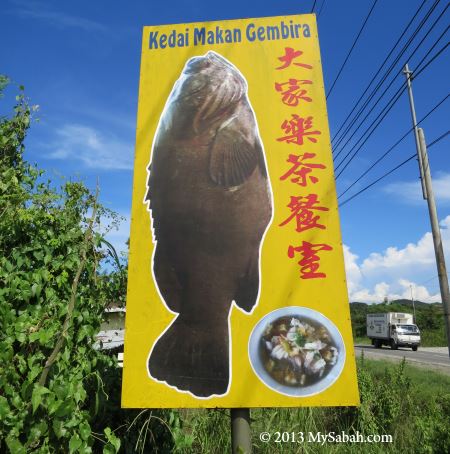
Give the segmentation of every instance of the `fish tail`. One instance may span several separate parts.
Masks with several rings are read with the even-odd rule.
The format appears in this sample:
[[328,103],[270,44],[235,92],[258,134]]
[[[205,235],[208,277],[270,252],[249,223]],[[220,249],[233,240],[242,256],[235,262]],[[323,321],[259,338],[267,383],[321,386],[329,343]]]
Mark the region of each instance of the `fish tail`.
[[154,346],[149,359],[148,368],[150,375],[156,380],[165,382],[181,391],[187,391],[199,397],[208,397],[214,395],[221,395],[227,392],[229,381],[229,348],[227,320],[215,326],[193,321],[187,321],[179,317],[173,323],[165,333],[159,338]]

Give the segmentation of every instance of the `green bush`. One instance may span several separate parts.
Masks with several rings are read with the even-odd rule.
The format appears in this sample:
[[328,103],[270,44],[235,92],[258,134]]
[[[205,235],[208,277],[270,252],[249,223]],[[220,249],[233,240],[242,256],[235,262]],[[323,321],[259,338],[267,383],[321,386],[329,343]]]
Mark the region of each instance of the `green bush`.
[[[108,220],[113,227],[120,221],[117,215],[99,204],[98,194],[92,194],[81,182],[68,182],[58,189],[44,179],[45,173],[23,160],[24,142],[36,108],[30,106],[20,86],[11,117],[0,117],[0,452],[23,453],[59,453],[172,452],[175,443],[185,447],[190,445],[190,439],[181,429],[181,420],[177,411],[121,410],[120,405],[121,371],[115,358],[117,351],[106,353],[94,348],[95,336],[100,329],[105,307],[110,302],[125,303],[126,270],[113,248],[99,231],[99,222]],[[9,80],[0,74],[0,100]],[[110,273],[100,273],[101,263],[109,262]]]
[[[94,335],[98,332],[106,302],[107,288],[111,286],[108,275],[99,275],[97,268],[102,256],[99,246],[103,237],[94,231],[100,217],[115,216],[99,205],[95,196],[91,194],[83,184],[68,182],[58,190],[52,188],[49,182],[43,181],[43,173],[23,160],[24,142],[33,111],[20,88],[12,118],[0,117],[0,391],[0,450],[15,452],[92,452],[94,437],[90,423],[96,412],[86,406],[88,393],[101,394],[101,369],[116,367],[112,359],[93,348]],[[116,452],[121,443],[112,433],[104,432],[102,436],[106,452]],[[1,91],[7,85],[7,78],[1,77],[0,84]]]

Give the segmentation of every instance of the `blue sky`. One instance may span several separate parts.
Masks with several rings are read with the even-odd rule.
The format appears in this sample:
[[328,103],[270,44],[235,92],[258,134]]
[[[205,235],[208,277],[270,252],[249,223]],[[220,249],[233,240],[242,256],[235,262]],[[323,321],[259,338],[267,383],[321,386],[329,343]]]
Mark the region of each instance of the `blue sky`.
[[[76,2],[12,0],[3,0],[0,16],[1,72],[7,74],[13,81],[24,85],[32,103],[40,106],[39,123],[34,124],[27,140],[27,158],[45,168],[51,176],[79,177],[93,188],[99,176],[102,202],[127,218],[119,231],[111,234],[110,239],[122,250],[128,236],[142,27],[146,25],[309,13],[314,5],[318,16],[319,34],[326,91],[331,86],[374,0],[321,0],[290,3],[277,1],[236,1],[218,2],[173,0],[167,3],[143,1],[121,2],[80,0]],[[416,159],[412,161],[341,208],[340,213],[350,295],[350,299],[370,302],[410,295],[411,283],[417,300],[435,301],[440,299],[426,203],[421,199]],[[423,0],[379,0],[328,100],[328,113],[331,132],[335,134]],[[404,93],[352,162],[337,180],[337,194],[342,193],[367,167],[412,127],[407,95]],[[441,0],[391,73],[397,75],[392,86],[373,113],[337,159],[337,164],[404,81],[401,66],[408,61],[413,70],[448,26],[448,11],[439,19],[447,3]],[[447,258],[450,261],[450,160],[448,156],[449,136],[430,148],[430,160]],[[449,57],[447,48],[413,83],[418,120],[448,94]],[[414,136],[410,135],[347,194],[351,195],[404,160],[415,152]],[[422,123],[429,143],[447,131],[450,115],[450,101],[448,100]],[[435,1],[427,0],[401,43],[401,47]],[[445,35],[428,56],[434,55],[449,39]],[[436,20],[436,24],[414,54],[408,58]]]

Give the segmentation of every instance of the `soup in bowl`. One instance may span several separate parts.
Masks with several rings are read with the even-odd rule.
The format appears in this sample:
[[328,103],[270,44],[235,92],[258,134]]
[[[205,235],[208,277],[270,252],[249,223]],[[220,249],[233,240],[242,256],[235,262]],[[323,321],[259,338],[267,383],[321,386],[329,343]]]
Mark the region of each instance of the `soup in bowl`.
[[258,377],[270,388],[280,393],[295,396],[308,396],[322,392],[336,381],[342,371],[345,360],[345,347],[340,333],[332,322],[322,314],[309,308],[299,307],[287,307],[270,312],[258,322],[252,332],[249,342],[249,356],[253,369]]

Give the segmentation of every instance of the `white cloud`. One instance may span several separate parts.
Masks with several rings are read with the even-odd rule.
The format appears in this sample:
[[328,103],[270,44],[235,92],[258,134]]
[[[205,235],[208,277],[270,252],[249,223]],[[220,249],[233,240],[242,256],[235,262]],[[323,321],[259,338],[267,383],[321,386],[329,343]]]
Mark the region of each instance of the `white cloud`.
[[381,282],[375,285],[371,291],[371,289],[363,288],[352,293],[350,291],[350,301],[354,301],[370,303],[381,303],[386,298],[390,301],[400,299],[411,299],[411,289],[414,300],[417,301],[432,303],[441,301],[440,292],[432,293],[424,286],[405,279],[401,279],[391,284]]
[[54,150],[46,157],[54,159],[72,159],[82,161],[87,167],[99,169],[106,169],[129,170],[133,168],[133,146],[130,144],[119,139],[112,134],[103,134],[91,127],[75,124],[67,124],[56,131],[56,140],[49,146]]
[[[349,294],[350,301],[357,301],[371,303],[382,302],[386,296],[390,300],[403,298],[411,299],[411,286],[414,299],[426,302],[434,302],[441,301],[440,292],[426,287],[436,283],[436,279],[429,279],[424,282],[424,276],[432,276],[437,274],[433,243],[431,233],[427,232],[415,243],[409,243],[404,248],[390,247],[381,253],[377,252],[372,253],[359,263],[358,256],[351,252],[349,247],[344,244],[344,254]],[[447,265],[450,265],[450,215],[441,222],[441,233]]]
[[399,249],[396,247],[389,247],[382,253],[371,253],[369,257],[363,261],[362,268],[363,273],[367,273],[373,271],[379,271],[383,272],[387,269],[397,268],[400,266],[415,266],[428,265],[434,263],[434,257],[433,242],[431,233],[427,232],[416,244],[410,242],[404,249]]
[[[400,200],[410,203],[425,203],[423,200],[420,180],[418,179],[414,182],[398,182],[387,185],[384,189],[384,191],[395,196]],[[434,196],[439,203],[450,203],[450,173],[437,173],[432,181]]]
[[358,289],[359,286],[362,279],[361,271],[359,265],[357,264],[358,256],[352,253],[347,245],[343,245],[345,266],[346,271],[347,283],[349,294],[351,294]]

